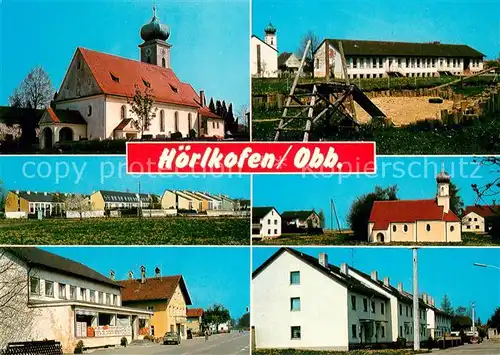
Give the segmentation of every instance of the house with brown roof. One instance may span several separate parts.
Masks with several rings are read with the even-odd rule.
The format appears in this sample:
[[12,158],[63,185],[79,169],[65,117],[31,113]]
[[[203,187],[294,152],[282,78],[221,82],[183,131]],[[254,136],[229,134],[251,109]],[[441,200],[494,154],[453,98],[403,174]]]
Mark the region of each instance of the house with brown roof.
[[462,220],[462,224],[464,232],[485,233],[490,232],[493,227],[495,220],[500,220],[500,206],[493,204],[495,205],[480,205],[466,206]]
[[7,194],[5,202],[5,214],[6,218],[28,218],[28,215],[34,215],[40,212],[43,217],[62,216],[65,209],[65,204],[64,202],[68,194],[58,193],[29,191],[15,190],[10,190]]
[[341,42],[345,58],[348,78],[354,79],[391,77],[431,77],[453,75],[463,75],[472,74],[483,70],[483,60],[485,55],[467,45],[459,44],[443,44],[439,42],[421,43],[335,39],[325,39],[314,51],[314,71],[315,77],[332,77],[345,79],[344,75],[339,42]]
[[450,208],[450,177],[444,170],[436,177],[437,185],[437,194],[434,199],[412,200],[375,201],[370,214],[368,226],[368,241],[375,243],[406,242],[462,242],[461,221]]
[[[170,54],[171,46],[167,41],[170,36],[168,27],[161,24],[155,10],[151,22],[143,26],[140,33],[143,43],[139,45],[141,61],[137,61],[80,47],[77,48],[54,101],[53,108],[48,108],[39,122],[40,130],[40,148],[50,148],[56,142],[67,140],[94,139],[131,139],[140,138],[142,133],[152,138],[167,138],[178,132],[184,137],[190,137],[195,130],[195,136],[224,137],[224,120],[208,109],[203,91],[197,93],[190,84],[180,81],[170,65]],[[154,116],[143,132],[137,124],[138,118],[131,110],[131,101],[138,89],[143,93],[148,89],[154,99]]]
[[127,306],[154,312],[150,322],[151,326],[150,334],[156,337],[161,337],[167,332],[174,332],[180,335],[181,339],[186,339],[188,326],[187,319],[187,307],[192,304],[190,295],[183,277],[181,275],[169,276],[161,276],[161,270],[157,267],[155,270],[155,276],[150,278],[146,278],[146,269],[143,265],[141,268],[141,277],[138,279],[134,278],[133,271],[129,272],[129,279],[120,282],[122,289],[122,303]]
[[203,332],[204,316],[204,310],[201,308],[190,308],[186,310],[187,325],[187,329],[194,335],[199,335]]
[[288,228],[299,229],[317,228],[321,228],[321,222],[318,214],[313,210],[300,210],[298,211],[286,211],[281,214],[284,229]]

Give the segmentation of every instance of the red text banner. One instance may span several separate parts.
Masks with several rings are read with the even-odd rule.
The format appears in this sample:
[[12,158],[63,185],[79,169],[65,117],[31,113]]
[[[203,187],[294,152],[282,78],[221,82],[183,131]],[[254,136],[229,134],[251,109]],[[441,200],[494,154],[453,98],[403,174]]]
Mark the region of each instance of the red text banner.
[[375,159],[375,142],[310,142],[306,143],[292,142],[226,142],[222,143],[198,142],[129,142],[127,146],[127,172],[132,174],[157,173],[172,173],[189,174],[212,173],[216,174],[255,173],[371,173],[376,172]]

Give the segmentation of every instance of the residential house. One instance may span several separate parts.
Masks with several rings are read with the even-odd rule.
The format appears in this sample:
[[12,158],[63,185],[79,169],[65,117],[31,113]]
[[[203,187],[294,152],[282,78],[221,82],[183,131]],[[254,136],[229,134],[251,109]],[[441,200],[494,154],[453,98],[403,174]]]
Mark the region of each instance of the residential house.
[[218,197],[221,201],[221,209],[225,211],[234,211],[236,206],[236,202],[232,199],[225,195],[220,194],[215,197]]
[[435,340],[441,338],[447,334],[451,334],[451,324],[453,316],[438,308],[435,304],[434,298],[430,295],[423,293],[422,298],[427,307],[427,333]]
[[444,170],[436,176],[437,186],[437,195],[435,199],[416,200],[375,201],[370,214],[368,226],[368,241],[375,243],[406,242],[462,242],[461,221],[450,208],[450,177]]
[[231,329],[231,325],[230,322],[226,322],[217,325],[213,324],[210,324],[209,327],[211,333],[229,333]]
[[131,111],[130,98],[134,97],[137,87],[142,91],[150,90],[155,102],[156,115],[143,134],[159,139],[169,137],[175,133],[179,133],[184,137],[189,137],[193,129],[198,136],[224,137],[224,120],[211,112],[206,105],[205,95],[203,91],[197,93],[190,84],[180,81],[171,67],[170,54],[172,46],[167,41],[171,35],[168,27],[161,24],[155,10],[151,22],[143,26],[140,32],[143,43],[139,45],[140,53],[140,61],[120,57],[80,47],[76,49],[54,101],[53,107],[46,110],[39,122],[40,130],[40,148],[51,148],[57,141],[87,139],[133,139],[140,138],[141,133],[133,123],[137,118]]
[[278,68],[280,73],[293,73],[297,72],[300,66],[300,61],[301,61],[294,53],[284,52],[278,56]]
[[264,40],[253,34],[250,41],[251,47],[251,73],[252,77],[267,78],[274,78],[278,77],[278,57],[276,28],[270,23],[265,29],[265,35]]
[[200,206],[200,201],[185,193],[181,191],[175,190],[165,190],[165,191],[161,199],[161,203],[162,209],[166,209],[189,210],[189,211],[193,210],[197,211]]
[[252,273],[252,321],[255,332],[255,344],[257,348],[336,350],[346,351],[353,345],[358,344],[391,342],[392,338],[390,326],[390,315],[387,311],[390,305],[388,296],[365,285],[350,274],[348,266],[344,263],[339,267],[329,264],[327,254],[320,253],[318,258],[306,254],[290,248],[281,248]]
[[151,319],[151,334],[156,337],[161,337],[167,332],[176,332],[182,339],[186,339],[188,326],[187,319],[187,306],[192,304],[190,295],[183,277],[181,275],[169,276],[162,276],[159,268],[155,268],[155,277],[150,278],[146,278],[146,268],[141,266],[141,279],[134,279],[133,272],[129,272],[129,279],[119,282],[123,288],[122,293],[122,300],[124,305],[149,311],[154,313]]
[[208,208],[208,199],[195,194],[192,192],[185,190],[181,192],[187,196],[191,198],[194,206],[196,206],[197,211],[199,212],[203,212],[207,210]]
[[64,204],[64,200],[67,194],[30,191],[10,190],[7,194],[5,202],[5,214],[6,218],[26,218],[30,215],[35,215],[40,211],[43,217],[58,216],[62,216],[65,209]]
[[141,339],[148,327],[152,313],[146,310],[124,307],[122,301],[120,284],[111,279],[82,264],[49,252],[36,248],[23,247],[21,248],[1,248],[0,253],[0,264],[3,271],[0,275],[2,286],[0,293],[0,298],[8,303],[1,308],[4,319],[0,323],[0,333],[8,336],[1,336],[0,349],[5,347],[8,342],[51,339],[61,342],[64,353],[72,353],[77,343],[82,340],[86,347],[118,346],[124,336],[130,342],[135,339]]
[[344,79],[343,69],[339,41],[341,41],[345,58],[345,62],[347,69],[347,75],[352,79],[361,78],[379,78],[391,76],[398,77],[433,77],[443,75],[463,75],[472,74],[483,70],[483,62],[484,54],[466,45],[456,44],[442,44],[439,42],[419,43],[333,39],[325,39],[314,52],[314,69],[315,77],[331,77]]
[[266,239],[267,238],[276,238],[281,236],[282,221],[281,216],[277,210],[273,207],[252,207],[252,238]]
[[150,208],[153,202],[151,196],[147,194],[141,194],[130,192],[124,192],[104,190],[100,190],[91,194],[90,198],[92,210],[99,211],[115,209],[144,208]]
[[201,308],[190,308],[186,310],[187,328],[187,330],[190,330],[193,335],[200,335],[203,333],[204,315],[204,310]]
[[283,226],[285,228],[301,229],[316,228],[321,228],[321,222],[318,214],[313,210],[301,210],[299,211],[286,211],[281,214]]
[[473,206],[466,206],[462,220],[462,227],[465,232],[488,233],[493,227],[495,220],[500,220],[500,207],[497,205],[475,205]]
[[194,192],[194,194],[208,201],[208,210],[221,210],[222,208],[222,200],[218,197],[205,192]]
[[[389,336],[388,341],[396,342],[398,338],[405,338],[407,342],[413,342],[414,331],[413,329],[414,321],[413,300],[412,295],[404,291],[402,282],[398,282],[397,287],[392,286],[389,277],[384,277],[384,280],[379,280],[377,271],[375,270],[369,275],[352,267],[349,267],[349,274],[368,287],[386,296],[389,300],[388,308],[383,312],[389,315],[388,332]],[[426,318],[427,318],[426,307],[424,303],[420,301],[419,313],[420,319],[420,339],[425,339],[427,324]]]

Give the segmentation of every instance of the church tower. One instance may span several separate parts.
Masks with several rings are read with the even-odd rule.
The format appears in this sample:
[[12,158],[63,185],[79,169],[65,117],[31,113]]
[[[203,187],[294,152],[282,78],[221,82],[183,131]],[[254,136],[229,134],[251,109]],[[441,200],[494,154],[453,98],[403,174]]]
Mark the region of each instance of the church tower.
[[443,206],[444,213],[448,213],[450,209],[450,183],[451,179],[449,175],[445,172],[444,167],[444,162],[442,166],[442,171],[438,174],[436,178],[438,191],[437,192],[437,202],[438,206]]
[[161,24],[156,15],[156,7],[153,7],[153,17],[150,22],[141,28],[140,35],[144,42],[139,45],[141,57],[141,62],[157,65],[166,68],[171,68],[170,55],[170,51],[171,45],[166,42],[170,35],[169,26]]
[[277,31],[275,27],[270,23],[269,24],[265,29],[265,43],[266,43],[272,47],[277,50],[277,38],[276,33]]

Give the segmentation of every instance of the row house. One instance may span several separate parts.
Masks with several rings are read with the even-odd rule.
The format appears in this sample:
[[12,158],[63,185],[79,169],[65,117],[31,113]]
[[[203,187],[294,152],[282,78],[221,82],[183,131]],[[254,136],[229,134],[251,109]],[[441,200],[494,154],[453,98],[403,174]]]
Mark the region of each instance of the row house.
[[435,305],[435,301],[433,297],[429,295],[424,293],[421,298],[426,305],[427,311],[427,325],[428,335],[434,339],[438,339],[446,335],[451,333],[451,328],[452,316],[444,311],[440,309]]
[[282,218],[279,212],[273,207],[252,207],[252,239],[261,239],[276,238],[282,235]]
[[318,47],[314,53],[314,72],[316,77],[329,77],[345,79],[343,68],[339,41],[341,42],[345,58],[348,77],[352,79],[361,78],[379,78],[391,76],[396,77],[434,77],[442,75],[463,75],[472,74],[483,70],[483,62],[484,54],[466,45],[442,44],[440,42],[420,43],[353,40],[325,39]]
[[252,279],[252,320],[255,333],[255,343],[257,348],[286,348],[346,351],[351,346],[359,344],[388,342],[392,340],[390,301],[388,296],[365,285],[350,274],[348,265],[343,264],[339,267],[329,264],[327,255],[322,253],[316,258],[290,248],[281,248],[253,272]]
[[496,221],[500,220],[500,207],[495,204],[491,205],[480,205],[466,206],[462,220],[462,227],[463,231],[467,232],[482,233],[487,233],[491,231]]
[[40,212],[44,217],[57,216],[63,215],[65,208],[65,199],[71,194],[41,192],[31,191],[12,190],[8,191],[5,203],[5,210],[6,218],[25,218],[29,215],[34,215]]
[[132,271],[129,272],[129,280],[119,281],[122,288],[122,301],[124,305],[144,310],[152,313],[150,324],[149,334],[156,337],[161,337],[167,332],[175,332],[183,339],[187,338],[188,323],[187,320],[187,306],[192,304],[190,295],[183,277],[181,275],[167,276],[161,275],[161,271],[157,266],[153,277],[146,277],[146,268],[142,265],[140,278],[136,279]]
[[199,192],[184,190],[165,190],[161,198],[161,205],[162,209],[169,209],[192,210],[197,212],[216,211],[234,211],[238,209],[237,202],[234,200],[222,194],[216,195],[205,192]]
[[151,208],[153,204],[153,197],[149,194],[142,194],[130,192],[124,192],[104,190],[100,190],[91,194],[90,199],[92,210],[99,211],[115,209],[134,208]]
[[[4,272],[0,276],[3,286],[0,292],[0,297],[8,302],[3,308],[5,319],[0,324],[0,334],[9,334],[7,342],[24,341],[28,339],[36,340],[51,339],[61,342],[64,353],[72,353],[77,343],[82,340],[85,347],[99,347],[119,345],[122,338],[126,337],[128,342],[142,338],[142,329],[148,327],[152,312],[145,310],[126,307],[122,306],[122,288],[120,284],[84,265],[37,248],[2,248],[0,252],[0,264]],[[0,343],[0,348],[4,348],[7,343]]]

